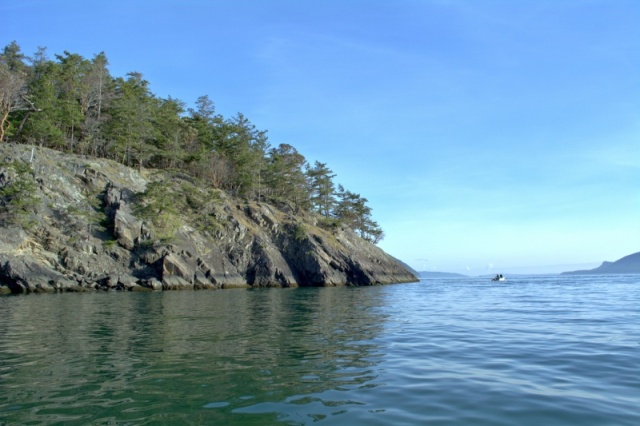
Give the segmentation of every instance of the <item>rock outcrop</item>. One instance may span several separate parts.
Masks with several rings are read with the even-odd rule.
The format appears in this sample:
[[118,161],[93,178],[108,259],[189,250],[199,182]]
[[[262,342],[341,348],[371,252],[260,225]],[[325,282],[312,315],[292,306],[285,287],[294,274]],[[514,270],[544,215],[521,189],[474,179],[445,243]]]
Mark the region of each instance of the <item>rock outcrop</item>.
[[[112,290],[143,291],[228,288],[233,287],[270,287],[367,285],[417,281],[416,277],[396,260],[374,245],[360,238],[350,229],[334,224],[325,224],[313,215],[295,211],[290,207],[235,199],[221,191],[204,189],[194,184],[189,176],[149,170],[140,172],[108,160],[68,155],[56,151],[23,145],[1,145],[0,150],[0,293]],[[151,197],[151,186],[159,196]]]

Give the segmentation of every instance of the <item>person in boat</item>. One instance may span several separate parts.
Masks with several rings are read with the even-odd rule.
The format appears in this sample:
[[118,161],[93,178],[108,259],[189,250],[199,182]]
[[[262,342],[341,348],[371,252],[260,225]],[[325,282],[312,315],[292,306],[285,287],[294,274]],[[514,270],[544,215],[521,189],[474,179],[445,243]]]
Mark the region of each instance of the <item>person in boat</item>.
[[494,279],[496,281],[498,281],[500,279],[501,275],[497,274]]

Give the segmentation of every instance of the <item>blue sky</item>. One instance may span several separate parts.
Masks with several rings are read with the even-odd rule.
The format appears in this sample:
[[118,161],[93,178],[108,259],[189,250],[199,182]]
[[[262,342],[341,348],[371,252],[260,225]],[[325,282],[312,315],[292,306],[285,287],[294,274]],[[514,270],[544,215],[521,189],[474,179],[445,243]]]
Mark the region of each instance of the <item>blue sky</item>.
[[192,0],[68,0],[0,1],[0,46],[16,40],[26,54],[33,54],[38,46],[46,46],[51,57],[66,50],[89,58],[104,50],[114,77],[138,70],[145,76],[156,96],[177,98],[191,104],[201,95],[208,94],[224,117],[243,112],[259,129],[267,129],[271,145],[287,143],[296,147],[310,162],[323,161],[337,174],[336,182],[367,198],[386,236],[379,246],[417,269],[457,272],[473,275],[488,273],[541,273],[594,267],[604,260],[611,261],[640,250],[640,0],[316,0]]

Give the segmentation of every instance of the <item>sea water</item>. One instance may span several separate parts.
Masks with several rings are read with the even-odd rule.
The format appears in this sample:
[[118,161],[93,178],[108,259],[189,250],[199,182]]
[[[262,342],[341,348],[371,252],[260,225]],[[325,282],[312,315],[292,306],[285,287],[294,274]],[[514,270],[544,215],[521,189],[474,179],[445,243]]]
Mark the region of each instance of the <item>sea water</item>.
[[242,425],[288,424],[445,425],[640,425],[640,276],[571,276],[510,277],[500,284],[485,278],[437,279],[387,286],[140,293],[124,292],[6,296],[0,298],[0,425],[45,424],[209,424]]

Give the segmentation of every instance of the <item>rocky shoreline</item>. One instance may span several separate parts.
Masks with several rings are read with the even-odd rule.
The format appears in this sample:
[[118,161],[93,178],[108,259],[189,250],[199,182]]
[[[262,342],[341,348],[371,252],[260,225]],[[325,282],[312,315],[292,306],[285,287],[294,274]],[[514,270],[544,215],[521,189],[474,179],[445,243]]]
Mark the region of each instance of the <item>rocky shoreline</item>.
[[[65,154],[57,151],[25,145],[3,144],[0,149],[0,294],[106,290],[144,291],[210,289],[237,287],[273,287],[367,285],[411,282],[419,280],[395,259],[374,245],[360,238],[349,228],[324,222],[314,215],[297,211],[289,205],[279,205],[236,199],[221,191],[202,188],[188,175],[150,170],[138,171],[109,160]],[[143,196],[149,193],[150,183],[162,197],[167,208],[172,207],[171,221],[159,227],[144,209],[151,202]]]

